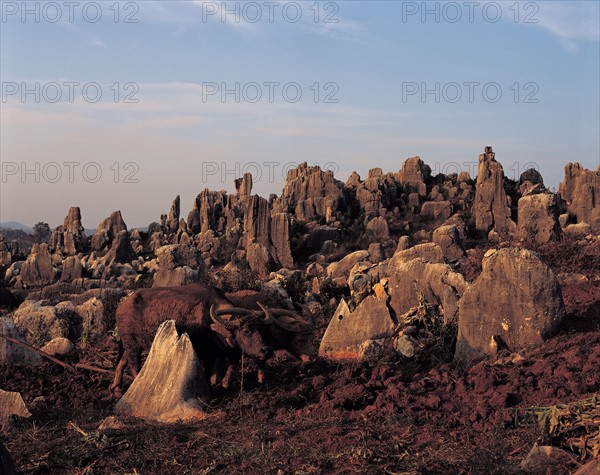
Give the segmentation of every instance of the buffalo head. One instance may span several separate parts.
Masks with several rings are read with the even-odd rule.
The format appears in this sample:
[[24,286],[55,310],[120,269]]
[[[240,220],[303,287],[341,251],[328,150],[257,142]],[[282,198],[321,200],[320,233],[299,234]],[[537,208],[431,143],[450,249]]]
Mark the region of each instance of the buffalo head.
[[272,322],[271,329],[271,338],[274,346],[284,348],[295,357],[299,359],[303,362],[307,362],[313,359],[316,354],[316,349],[314,343],[314,321],[307,322],[303,318],[291,311],[282,309],[269,309],[259,303],[258,304],[264,313],[266,322]]
[[[272,355],[273,351],[271,347],[266,344],[261,334],[253,324],[260,324],[269,323],[268,317],[255,314],[257,313],[246,309],[232,307],[224,309],[216,310],[213,305],[210,309],[210,315],[212,320],[226,329],[230,333],[238,348],[246,355],[259,361],[265,361]],[[230,315],[233,317],[228,320],[220,317],[224,315]]]

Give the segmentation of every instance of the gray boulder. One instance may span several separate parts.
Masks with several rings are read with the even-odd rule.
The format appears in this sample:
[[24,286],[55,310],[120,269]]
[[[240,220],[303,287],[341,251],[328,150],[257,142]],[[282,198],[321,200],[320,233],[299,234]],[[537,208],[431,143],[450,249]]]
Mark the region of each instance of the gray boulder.
[[128,390],[115,406],[115,411],[119,414],[165,423],[191,422],[203,419],[207,416],[202,408],[201,398],[206,397],[208,391],[202,367],[187,334],[178,335],[174,321],[170,320],[163,323],[158,329],[146,361],[140,372]]
[[565,315],[565,309],[558,280],[550,268],[542,262],[536,254],[529,250],[513,248],[506,248],[498,250],[490,250],[485,254],[482,264],[482,273],[464,293],[461,300],[459,316],[459,331],[455,359],[464,365],[477,360],[488,354],[494,354],[499,347],[505,346],[512,351],[539,344],[554,334]]

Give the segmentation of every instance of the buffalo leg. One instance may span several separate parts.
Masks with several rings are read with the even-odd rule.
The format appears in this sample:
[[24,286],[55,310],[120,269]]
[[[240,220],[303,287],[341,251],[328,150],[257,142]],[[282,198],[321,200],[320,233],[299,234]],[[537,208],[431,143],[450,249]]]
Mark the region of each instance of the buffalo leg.
[[258,383],[262,385],[265,381],[266,377],[265,375],[266,371],[266,366],[264,362],[260,362],[262,363],[257,363],[258,367]]
[[118,397],[122,395],[122,383],[124,372],[128,362],[128,353],[125,349],[120,355],[120,358],[117,365],[113,382],[109,388],[109,389],[114,395]]
[[227,369],[225,374],[221,382],[221,386],[225,389],[228,389],[231,383],[231,379],[232,379],[234,371],[234,366],[228,359],[227,362]]

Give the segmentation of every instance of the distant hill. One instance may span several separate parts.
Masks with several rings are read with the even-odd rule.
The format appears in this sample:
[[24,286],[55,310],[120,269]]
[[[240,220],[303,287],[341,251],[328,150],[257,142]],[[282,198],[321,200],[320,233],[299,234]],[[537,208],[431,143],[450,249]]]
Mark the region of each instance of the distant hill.
[[4,222],[0,223],[0,228],[6,229],[10,229],[23,231],[30,234],[33,233],[33,229],[30,227],[19,222],[13,221],[9,221],[11,222]]
[[[16,221],[11,221],[5,222],[0,223],[0,229],[6,229],[22,231],[29,234],[33,234],[33,228]],[[97,229],[95,228],[85,228],[84,231],[87,236],[91,236],[95,234]],[[144,226],[137,228],[141,231],[147,231],[149,226]],[[56,227],[50,226],[50,229],[53,230]],[[133,229],[132,227],[127,229]]]

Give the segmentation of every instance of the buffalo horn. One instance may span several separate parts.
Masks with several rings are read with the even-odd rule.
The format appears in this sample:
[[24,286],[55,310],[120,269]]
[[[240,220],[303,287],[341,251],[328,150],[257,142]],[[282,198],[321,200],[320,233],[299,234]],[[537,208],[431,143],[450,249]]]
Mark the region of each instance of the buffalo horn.
[[270,310],[259,302],[257,302],[257,305],[261,308],[264,315],[263,323],[268,324],[273,323],[274,320]]
[[[232,331],[239,327],[239,323],[237,326],[234,322],[222,320],[218,314],[222,312],[221,311],[217,312],[214,308],[214,304],[212,304],[210,310],[210,314],[211,318],[214,322],[219,324],[221,325],[228,330]],[[227,313],[229,313],[229,308]]]

